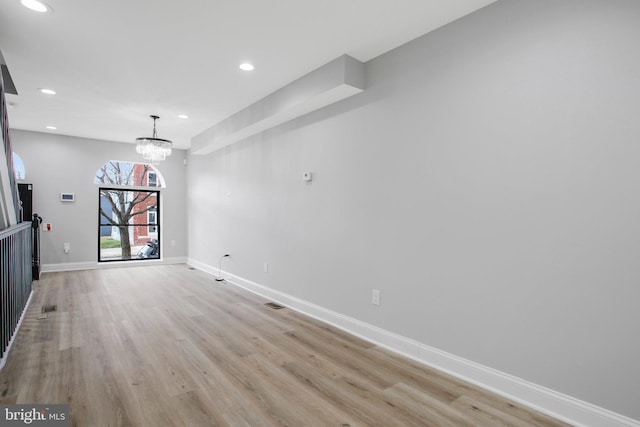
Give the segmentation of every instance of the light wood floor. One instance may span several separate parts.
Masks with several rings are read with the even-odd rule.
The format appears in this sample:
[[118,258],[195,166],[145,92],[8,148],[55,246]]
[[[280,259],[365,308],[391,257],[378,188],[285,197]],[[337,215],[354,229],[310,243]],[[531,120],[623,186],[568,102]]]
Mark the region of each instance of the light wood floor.
[[[228,284],[215,282],[211,276],[183,265],[150,266],[44,274],[34,287],[34,296],[4,369],[0,373],[0,403],[70,403],[71,426],[316,426],[559,426],[564,424],[387,351],[289,309],[275,310],[264,306],[265,300]],[[57,304],[57,310],[38,320],[43,305]]]

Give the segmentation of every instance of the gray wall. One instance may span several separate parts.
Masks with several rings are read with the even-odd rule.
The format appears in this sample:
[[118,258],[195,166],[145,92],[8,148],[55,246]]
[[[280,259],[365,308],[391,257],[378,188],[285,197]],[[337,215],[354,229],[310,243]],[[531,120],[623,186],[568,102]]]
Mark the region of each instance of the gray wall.
[[[224,268],[239,276],[415,340],[636,419],[640,419],[640,343],[638,339],[640,288],[640,83],[640,2],[629,0],[602,1],[588,0],[501,1],[367,63],[367,88],[364,93],[206,156],[189,155],[188,177],[189,257],[215,267],[220,254],[231,253]],[[382,306],[371,305],[371,288],[382,290]],[[305,185],[302,172],[314,172],[314,182]],[[263,262],[269,262],[269,273],[263,272]]]
[[[43,217],[43,222],[52,224],[52,232],[41,232],[41,263],[47,268],[65,268],[64,264],[70,264],[77,267],[97,262],[98,240],[98,185],[94,183],[96,173],[105,162],[112,160],[142,162],[142,157],[135,152],[136,145],[17,130],[11,130],[11,139],[14,151],[24,160],[27,179],[19,181],[33,184],[33,209]],[[161,189],[161,208],[162,256],[166,259],[187,257],[186,224],[186,168],[183,162],[187,153],[183,150],[173,150],[173,155],[156,167],[166,180],[167,188]],[[76,201],[72,203],[60,202],[60,192],[75,193]],[[70,253],[65,254],[63,245],[67,241],[71,246]],[[170,245],[170,240],[175,240],[175,246]]]

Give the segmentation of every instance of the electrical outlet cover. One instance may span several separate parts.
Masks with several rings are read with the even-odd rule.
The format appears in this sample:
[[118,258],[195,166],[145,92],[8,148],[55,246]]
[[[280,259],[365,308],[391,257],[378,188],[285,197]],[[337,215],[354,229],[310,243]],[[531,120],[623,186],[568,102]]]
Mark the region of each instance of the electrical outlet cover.
[[380,304],[381,294],[380,290],[374,289],[372,291],[372,304],[379,306]]

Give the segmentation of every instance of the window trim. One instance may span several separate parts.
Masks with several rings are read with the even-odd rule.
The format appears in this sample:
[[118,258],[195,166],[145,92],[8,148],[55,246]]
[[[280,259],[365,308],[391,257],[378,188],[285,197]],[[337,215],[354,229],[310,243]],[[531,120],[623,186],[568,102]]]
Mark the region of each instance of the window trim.
[[[157,261],[162,259],[161,236],[160,217],[161,193],[160,189],[151,189],[148,187],[126,187],[98,186],[98,218],[97,231],[98,235],[97,252],[97,263],[119,262],[142,261],[149,261],[153,260]],[[113,227],[113,225],[107,224],[102,224],[102,215],[101,210],[102,194],[104,190],[111,191],[141,193],[154,193],[156,198],[155,212],[156,216],[156,224],[148,224],[148,215],[144,215],[147,219],[147,223],[126,225],[130,228],[137,227],[145,227],[148,234],[149,226],[152,225],[156,227],[156,238],[158,245],[158,256],[153,258],[137,258],[136,253],[132,253],[129,259],[118,258],[112,259],[101,259],[101,231],[102,227],[107,226]]]

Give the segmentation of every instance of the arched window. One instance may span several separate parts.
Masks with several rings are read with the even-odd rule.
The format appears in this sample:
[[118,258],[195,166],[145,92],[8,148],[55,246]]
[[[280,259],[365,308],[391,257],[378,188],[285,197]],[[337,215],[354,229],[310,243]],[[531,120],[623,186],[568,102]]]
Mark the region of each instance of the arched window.
[[165,187],[164,179],[160,173],[151,164],[137,163],[112,160],[107,162],[96,172],[95,183],[112,186],[139,187]]
[[12,154],[13,165],[14,169],[15,177],[18,180],[22,180],[26,179],[26,173],[25,169],[24,164],[20,156],[14,152]]
[[160,259],[160,191],[141,188],[165,188],[164,178],[152,165],[112,160],[106,163],[96,172],[95,183],[99,185],[99,214],[98,231],[99,239],[98,262],[112,261]]

